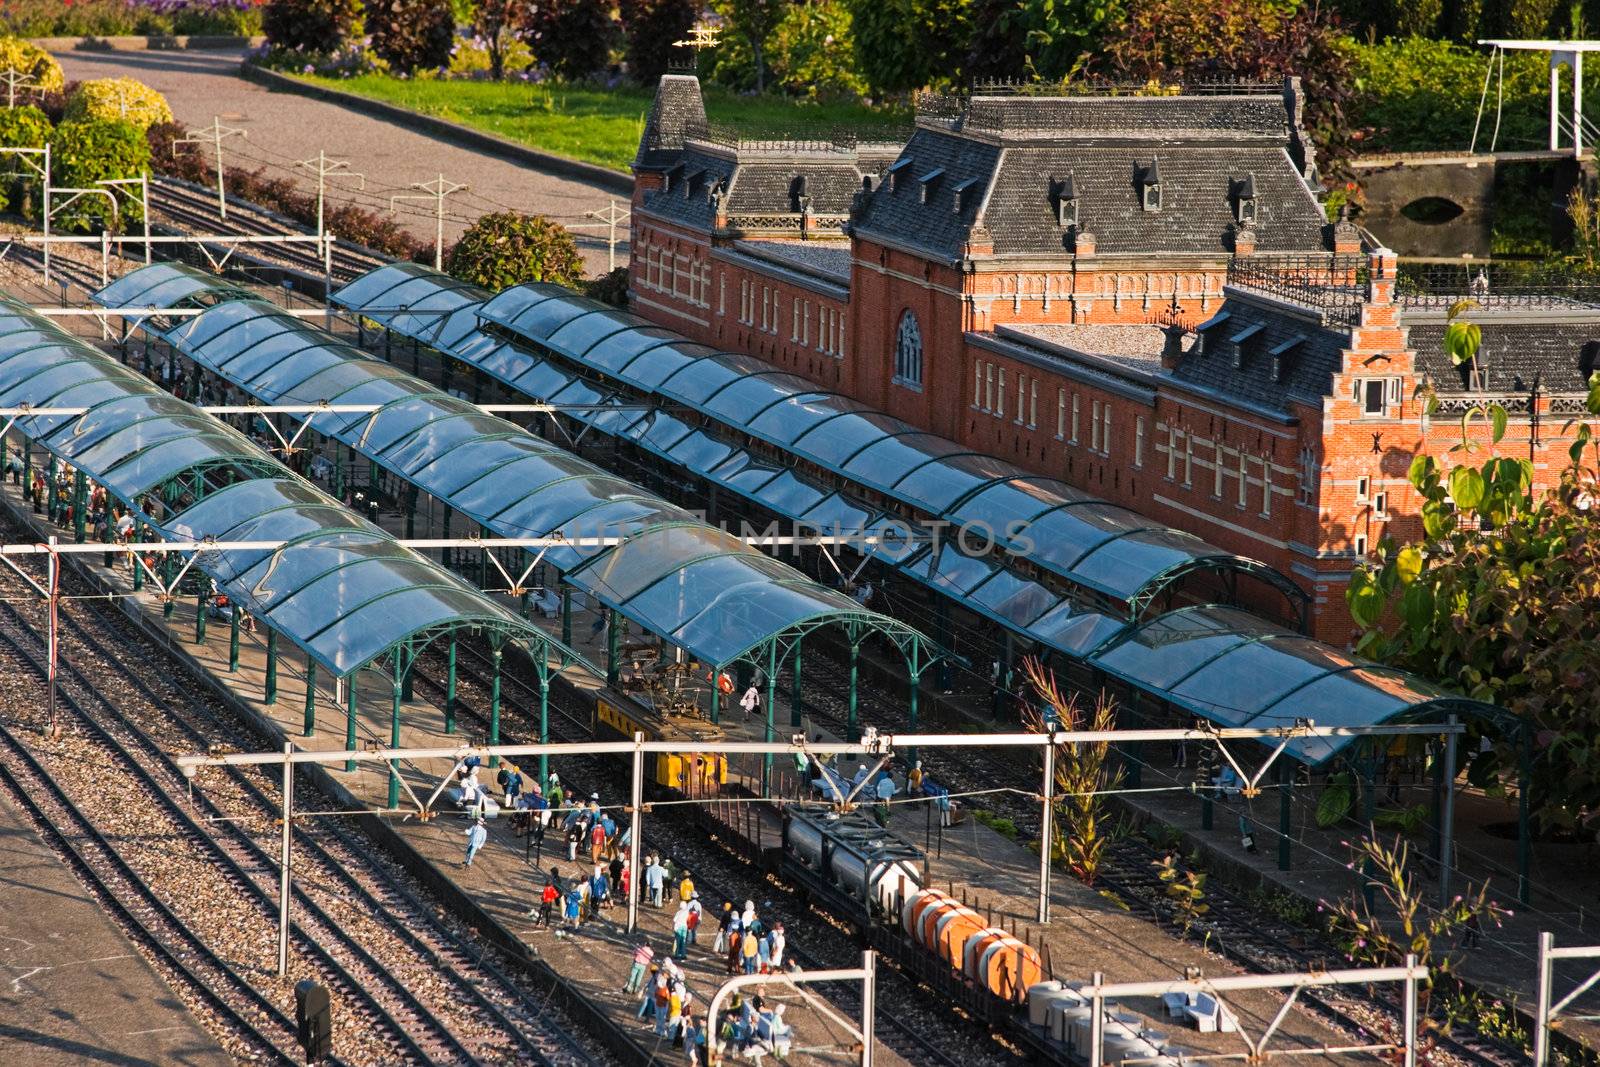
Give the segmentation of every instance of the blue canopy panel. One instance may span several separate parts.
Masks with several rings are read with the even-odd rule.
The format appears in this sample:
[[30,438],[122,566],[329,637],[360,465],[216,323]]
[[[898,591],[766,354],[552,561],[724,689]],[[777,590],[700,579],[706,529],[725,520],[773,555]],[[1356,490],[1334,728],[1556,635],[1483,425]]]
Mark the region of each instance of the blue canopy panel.
[[431,344],[450,317],[464,310],[474,310],[492,295],[486,290],[415,263],[399,262],[372,270],[346,285],[334,295],[334,303],[407,337]]
[[[1438,705],[1474,705],[1491,713],[1498,709],[1466,700],[1411,674],[1376,664],[1272,624],[1237,609],[1212,605],[1180,608],[1123,631],[1089,655],[1090,664],[1110,674],[1223,727],[1287,728],[1304,719],[1321,726],[1372,726],[1414,717],[1419,710]],[[1292,738],[1286,753],[1313,766],[1326,762],[1355,739],[1348,738]]]
[[110,283],[95,294],[96,301],[105,307],[170,309],[208,306],[221,300],[252,296],[251,292],[216,275],[184,263],[157,263],[134,270]]
[[[508,537],[619,536],[623,544],[607,548],[554,547],[544,557],[567,573],[567,581],[706,662],[720,667],[774,637],[829,617],[883,632],[903,648],[922,636],[894,619],[864,611],[849,597],[820,585],[744,543],[694,521],[688,513],[505,421],[488,415],[261,301],[228,302],[167,330],[163,336],[181,353],[267,404],[320,402],[381,405],[376,414],[316,414],[313,428],[346,444],[495,533]],[[720,558],[717,582],[686,585],[705,601],[693,616],[656,598],[618,597],[601,579],[617,566],[656,558],[633,546],[658,543],[654,535],[662,529],[678,530],[673,545],[685,541]],[[662,577],[677,570],[671,559],[656,559]]]
[[[40,446],[81,470],[131,510],[175,479],[184,479],[184,493],[168,499],[161,519],[145,519],[166,539],[291,541],[292,549],[199,553],[195,564],[236,602],[267,623],[336,676],[346,677],[403,640],[435,630],[477,626],[551,645],[543,633],[436,565],[402,546],[260,452],[249,440],[27,309],[5,299],[0,306],[0,404],[90,408],[82,416],[36,416],[17,420],[18,428]],[[217,468],[238,480],[196,497],[187,476]]]
[[[476,308],[495,349],[496,363],[452,352],[518,389],[537,374],[569,379],[572,373],[530,353],[506,352],[504,340],[511,337],[671,404],[700,412],[733,432],[753,435],[789,454],[894,499],[930,517],[976,528],[999,546],[1076,585],[1129,605],[1131,619],[1172,582],[1195,570],[1244,571],[1274,586],[1298,609],[1306,596],[1293,581],[1258,562],[1221,550],[1188,533],[1157,524],[1136,513],[1000,459],[975,452],[743,354],[719,352],[554,285],[532,284],[507,289]],[[632,436],[643,446],[702,475],[733,452],[731,445],[719,456],[715,433],[697,429],[695,439],[666,442],[659,427]],[[527,391],[548,397],[549,387]]]

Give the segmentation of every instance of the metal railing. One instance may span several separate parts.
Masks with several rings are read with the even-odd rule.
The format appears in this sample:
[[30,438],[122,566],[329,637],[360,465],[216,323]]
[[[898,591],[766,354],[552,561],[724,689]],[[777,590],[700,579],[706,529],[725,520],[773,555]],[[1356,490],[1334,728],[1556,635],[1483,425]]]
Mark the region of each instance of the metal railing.
[[1349,325],[1358,321],[1361,306],[1365,303],[1370,270],[1365,256],[1323,254],[1285,255],[1236,256],[1229,265],[1226,284],[1255,291],[1321,312],[1326,322]]
[[1401,266],[1397,280],[1395,300],[1402,308],[1447,310],[1457,301],[1470,300],[1483,309],[1530,308],[1552,310],[1600,309],[1600,282],[1549,269],[1541,265],[1483,264],[1406,264]]
[[833,126],[802,126],[789,130],[777,130],[758,133],[748,132],[726,123],[696,123],[685,126],[684,137],[685,141],[697,141],[733,150],[742,154],[778,154],[823,153],[852,155],[861,147],[878,146],[900,147],[909,138],[911,131],[909,124],[905,127],[891,126],[863,131],[857,128]]

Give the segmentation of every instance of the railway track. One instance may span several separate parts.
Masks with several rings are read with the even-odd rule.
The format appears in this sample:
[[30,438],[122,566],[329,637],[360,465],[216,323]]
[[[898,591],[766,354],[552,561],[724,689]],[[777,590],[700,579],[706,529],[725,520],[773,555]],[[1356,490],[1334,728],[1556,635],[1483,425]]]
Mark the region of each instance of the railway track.
[[[656,817],[646,831],[653,846],[692,870],[703,901],[707,901],[706,930],[714,929],[716,901],[760,900],[764,921],[782,920],[791,932],[786,953],[806,969],[855,965],[858,948],[846,928],[824,913],[807,907],[793,891],[773,882],[747,862],[676,819]],[[928,997],[884,960],[879,969],[877,1039],[911,1063],[950,1067],[1015,1067],[1018,1058],[983,1032],[981,1024],[930,1009]],[[459,714],[486,728],[487,716],[481,709],[489,688],[487,658],[468,642],[457,646],[457,706]],[[603,757],[564,757],[561,778],[574,793],[615,780],[615,768]],[[558,741],[586,740],[591,738],[590,723],[551,699],[551,738]],[[853,983],[820,984],[834,1008],[851,1017],[860,1017],[860,988]],[[508,688],[535,701],[538,693],[517,671],[502,669],[502,697],[509,697]],[[439,665],[424,657],[417,679],[443,696],[444,686],[433,669]],[[502,732],[522,727],[502,710]],[[801,937],[828,945],[808,948]],[[530,720],[526,728],[535,735],[538,724]],[[522,703],[512,698],[506,706]]]
[[[392,872],[375,865],[371,848],[333,820],[323,819],[297,837],[295,907],[299,928],[291,942],[299,959],[310,961],[344,1005],[361,1005],[351,1030],[388,1037],[382,1046],[348,1057],[351,1062],[492,1062],[559,1065],[593,1061],[568,1035],[569,1027],[539,1002],[537,991],[512,981],[494,961],[470,946],[459,930],[452,930]],[[237,730],[201,733],[178,708],[153,692],[135,673],[144,665],[127,663],[68,615],[63,644],[71,657],[61,671],[63,693],[82,740],[100,751],[103,760],[134,772],[142,802],[164,814],[184,841],[226,870],[226,892],[254,903],[256,914],[234,920],[274,923],[278,862],[244,827],[271,827],[275,803],[248,775],[231,774],[201,790],[193,804],[209,827],[221,827],[215,838],[173,797],[184,795],[183,777],[164,752],[125,711],[95,692],[75,663],[77,655],[115,666],[148,709],[157,709],[174,725],[167,748],[203,749],[218,741],[252,743]],[[0,605],[0,636],[31,673],[42,676],[36,637],[10,605]],[[260,956],[260,935],[250,951]]]
[[[229,200],[229,218],[223,219],[218,212],[214,197],[169,178],[158,178],[150,184],[150,202],[153,217],[164,221],[177,231],[187,233],[265,236],[307,232],[298,223],[265,212],[243,201]],[[286,265],[317,279],[323,278],[324,265],[321,253],[313,242],[236,245],[250,256]],[[335,242],[332,269],[335,284],[341,284],[392,261],[376,254],[360,250],[345,242]],[[217,242],[219,247],[228,248],[227,242]]]
[[[236,1059],[268,1057],[277,1062],[298,1062],[294,1022],[280,1007],[263,997],[247,979],[220,957],[140,877],[10,728],[0,723],[0,781],[13,801],[29,814],[36,827],[135,944],[145,949],[185,1001],[213,1015],[213,1032]],[[16,647],[5,644],[1,659],[16,665]]]

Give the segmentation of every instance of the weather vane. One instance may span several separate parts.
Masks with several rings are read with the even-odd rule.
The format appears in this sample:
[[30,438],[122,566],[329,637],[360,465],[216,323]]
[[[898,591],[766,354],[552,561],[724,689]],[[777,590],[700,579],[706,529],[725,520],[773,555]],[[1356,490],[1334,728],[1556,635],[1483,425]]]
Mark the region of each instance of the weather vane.
[[721,27],[701,20],[692,27],[688,38],[675,42],[676,46],[693,48],[697,54],[702,49],[714,47],[718,42]]

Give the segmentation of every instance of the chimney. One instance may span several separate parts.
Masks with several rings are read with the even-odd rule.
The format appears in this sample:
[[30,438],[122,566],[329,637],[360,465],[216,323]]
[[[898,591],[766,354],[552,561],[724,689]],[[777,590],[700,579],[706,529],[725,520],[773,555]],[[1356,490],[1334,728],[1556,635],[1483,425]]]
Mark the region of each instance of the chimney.
[[1339,211],[1339,216],[1332,229],[1332,242],[1334,255],[1356,255],[1362,252],[1361,234],[1359,228],[1350,220],[1348,204],[1341,204]]
[[1077,257],[1094,257],[1096,248],[1096,238],[1090,231],[1079,230],[1074,233],[1073,251]]
[[1184,354],[1183,349],[1183,341],[1187,332],[1180,322],[1175,321],[1163,328],[1164,342],[1160,358],[1162,369],[1167,370],[1172,370],[1180,363]]
[[1233,230],[1233,249],[1235,256],[1246,257],[1254,255],[1256,248],[1256,235],[1253,228],[1245,226],[1235,226]]

